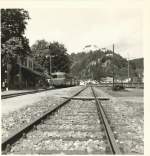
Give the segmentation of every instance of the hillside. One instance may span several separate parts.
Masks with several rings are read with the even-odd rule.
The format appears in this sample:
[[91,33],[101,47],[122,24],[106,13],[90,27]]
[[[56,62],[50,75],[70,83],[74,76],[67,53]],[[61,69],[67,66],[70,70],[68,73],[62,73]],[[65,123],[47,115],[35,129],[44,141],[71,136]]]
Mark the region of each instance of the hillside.
[[134,72],[135,77],[142,78],[144,75],[143,76],[144,72],[144,58],[140,58],[136,59],[130,60],[130,64],[132,68],[132,72]]
[[144,67],[144,59],[142,58],[138,58],[136,59],[130,60],[130,62],[132,65],[133,66],[136,68],[141,69],[145,68]]
[[[113,55],[112,51],[108,50],[104,52],[105,51],[99,50],[94,50],[96,51],[91,51],[87,53],[82,52],[77,54],[73,53],[70,56],[71,61],[72,59],[72,63],[71,70],[73,75],[80,79],[93,79],[99,81],[103,78],[106,77],[112,77],[113,73],[113,65],[114,67],[114,72],[115,78],[122,80],[128,77],[128,62],[126,59],[119,55],[115,53],[114,56],[114,58],[112,57]],[[130,77],[134,77],[138,76],[140,75],[138,74],[143,72],[143,58],[140,59],[130,60]]]

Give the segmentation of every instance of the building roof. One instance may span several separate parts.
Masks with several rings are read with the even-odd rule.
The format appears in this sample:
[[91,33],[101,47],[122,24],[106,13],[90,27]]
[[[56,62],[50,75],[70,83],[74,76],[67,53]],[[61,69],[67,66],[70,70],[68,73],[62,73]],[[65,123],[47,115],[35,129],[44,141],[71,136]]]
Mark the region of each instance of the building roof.
[[50,79],[52,77],[46,74],[41,73],[26,67],[27,66],[25,66],[18,64],[20,67],[28,71],[28,72],[32,72],[31,73],[36,75],[37,76],[41,77],[42,78]]

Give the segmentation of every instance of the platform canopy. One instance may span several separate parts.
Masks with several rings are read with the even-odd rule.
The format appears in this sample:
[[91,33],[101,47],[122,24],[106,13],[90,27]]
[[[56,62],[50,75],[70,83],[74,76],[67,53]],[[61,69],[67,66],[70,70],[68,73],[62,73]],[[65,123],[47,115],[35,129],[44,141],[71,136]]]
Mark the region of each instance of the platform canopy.
[[47,74],[41,73],[39,72],[26,67],[27,66],[25,66],[18,64],[23,70],[23,72],[25,72],[34,76],[35,76],[47,79],[51,79],[51,76]]

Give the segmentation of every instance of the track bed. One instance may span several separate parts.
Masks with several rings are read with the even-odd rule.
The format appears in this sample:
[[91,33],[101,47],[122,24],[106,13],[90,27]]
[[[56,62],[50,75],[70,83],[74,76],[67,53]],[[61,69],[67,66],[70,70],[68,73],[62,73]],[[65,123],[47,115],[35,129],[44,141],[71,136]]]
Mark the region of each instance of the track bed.
[[[106,124],[102,121],[104,120],[100,114],[99,103],[94,93],[94,90],[91,90],[91,87],[89,87],[83,91],[82,90],[76,94],[75,93],[76,97],[92,97],[93,95],[93,100],[75,100],[71,99],[66,102],[62,104],[56,109],[47,115],[43,118],[39,120],[38,124],[30,126],[31,128],[30,130],[22,132],[20,135],[22,137],[9,146],[9,144],[7,141],[7,147],[5,151],[8,154],[110,154],[120,152],[119,148],[116,146],[114,137],[112,132],[108,130]],[[113,140],[114,138],[114,142],[110,142]],[[114,144],[113,146],[110,144]]]
[[[41,124],[37,126],[37,129],[32,131],[27,134],[26,138],[19,140],[11,149],[10,153],[19,154],[30,154],[28,153],[43,154],[45,153],[50,154],[58,153],[75,154],[89,154],[87,153],[93,154],[97,153],[98,154],[105,154],[107,145],[107,140],[103,139],[105,135],[101,130],[101,127],[97,113],[95,102],[94,100],[90,101],[75,100],[71,100],[69,103],[61,108],[51,116],[50,116]],[[80,96],[87,95],[91,93],[90,89],[87,90],[80,94]]]

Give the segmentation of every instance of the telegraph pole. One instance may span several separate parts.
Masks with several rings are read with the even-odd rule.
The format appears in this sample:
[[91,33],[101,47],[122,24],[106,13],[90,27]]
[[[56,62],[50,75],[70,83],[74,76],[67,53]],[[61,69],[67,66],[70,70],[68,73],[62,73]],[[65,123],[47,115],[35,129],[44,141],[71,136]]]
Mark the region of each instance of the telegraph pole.
[[129,83],[130,73],[130,68],[129,57],[129,53],[128,56],[128,81]]
[[114,43],[113,46],[113,57],[112,61],[113,65],[113,88],[114,86]]
[[49,48],[49,74],[50,76],[52,71],[51,60],[51,56],[50,45]]
[[130,77],[129,68],[130,68],[129,65],[130,67],[129,62],[129,58],[128,61],[128,82]]
[[50,76],[52,71],[51,62],[51,55],[49,56],[50,68],[49,66],[50,70],[49,73],[50,71]]

